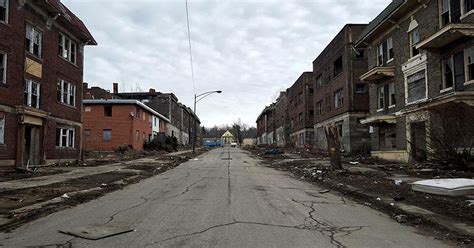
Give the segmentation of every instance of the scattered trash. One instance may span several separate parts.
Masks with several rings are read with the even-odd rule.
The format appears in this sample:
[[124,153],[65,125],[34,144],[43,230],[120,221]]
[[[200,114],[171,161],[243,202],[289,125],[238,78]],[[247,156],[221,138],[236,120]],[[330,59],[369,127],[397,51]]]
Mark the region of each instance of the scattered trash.
[[402,196],[396,196],[392,198],[394,199],[392,200],[397,201],[402,201],[406,199]]
[[106,185],[108,184],[103,183],[99,186],[104,187],[108,186]]
[[407,216],[402,214],[398,215],[397,215],[394,217],[397,222],[401,223],[405,223],[407,220]]
[[192,160],[194,161],[198,161],[200,159],[196,158],[194,159]]
[[466,201],[468,204],[468,206],[474,206],[474,200],[468,200]]
[[369,206],[371,206],[373,204],[366,202],[365,201],[364,205]]
[[62,195],[61,198],[66,198],[64,199],[70,198],[68,194],[67,195],[66,193]]
[[264,153],[264,155],[280,155],[284,153],[282,150],[276,149],[268,149],[270,150],[266,150]]
[[316,176],[317,175],[314,171],[312,174],[312,176]]
[[318,192],[322,194],[328,193],[330,192],[330,191],[326,189],[327,190],[322,190]]
[[377,197],[379,198],[376,198],[377,201],[381,201],[381,198]]
[[352,162],[348,162],[352,165],[358,165],[360,163],[358,162],[354,162],[356,161]]
[[390,203],[391,206],[395,206],[395,204],[394,203]]
[[401,179],[398,179],[394,180],[395,185],[401,185],[403,181]]
[[321,170],[317,170],[316,173],[321,174],[323,172]]

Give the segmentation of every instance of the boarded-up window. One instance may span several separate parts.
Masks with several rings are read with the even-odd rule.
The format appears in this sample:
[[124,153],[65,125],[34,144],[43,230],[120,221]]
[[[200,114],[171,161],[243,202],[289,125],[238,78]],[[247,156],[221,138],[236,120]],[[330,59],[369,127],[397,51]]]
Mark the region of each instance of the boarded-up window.
[[425,70],[422,70],[407,77],[407,91],[408,95],[407,98],[407,102],[409,103],[424,99],[427,97],[426,94],[426,81]]
[[110,129],[103,129],[103,140],[106,141],[111,141],[112,139],[112,130]]

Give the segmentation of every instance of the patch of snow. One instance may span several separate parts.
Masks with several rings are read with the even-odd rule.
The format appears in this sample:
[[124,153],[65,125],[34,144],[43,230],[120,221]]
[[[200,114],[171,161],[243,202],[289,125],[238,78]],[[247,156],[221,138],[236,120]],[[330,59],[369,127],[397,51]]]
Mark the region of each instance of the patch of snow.
[[456,178],[458,179],[435,179],[418,181],[413,183],[413,185],[427,186],[441,188],[448,189],[452,189],[468,187],[474,187],[474,179]]

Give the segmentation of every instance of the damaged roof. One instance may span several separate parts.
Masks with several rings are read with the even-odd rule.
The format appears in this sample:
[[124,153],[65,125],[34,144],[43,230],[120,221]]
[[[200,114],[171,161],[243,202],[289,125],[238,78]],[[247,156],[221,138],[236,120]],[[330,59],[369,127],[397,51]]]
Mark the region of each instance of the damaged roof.
[[44,0],[49,6],[53,8],[54,13],[60,14],[60,18],[62,17],[80,32],[84,37],[88,39],[88,45],[97,45],[97,42],[92,35],[83,22],[71,11],[63,4],[62,5],[61,0]]

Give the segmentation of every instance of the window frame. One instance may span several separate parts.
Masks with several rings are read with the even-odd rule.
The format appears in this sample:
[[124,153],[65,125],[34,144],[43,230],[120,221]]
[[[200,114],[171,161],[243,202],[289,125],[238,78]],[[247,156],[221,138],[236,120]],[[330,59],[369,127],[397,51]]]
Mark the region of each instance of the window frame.
[[[334,92],[334,103],[335,109],[337,109],[342,108],[344,104],[343,99],[343,89],[341,88]],[[338,96],[339,94],[340,98],[338,100]]]
[[[454,66],[453,56],[451,54],[448,58],[442,59],[441,58],[442,70],[442,83],[441,85],[442,89],[440,89],[440,92],[444,92],[447,91],[452,90],[455,83]],[[446,61],[449,60],[449,62],[451,69],[451,80],[452,80],[451,84],[453,84],[449,87],[446,87],[446,75],[445,61]]]
[[8,54],[6,52],[0,51],[0,54],[3,55],[3,61],[1,61],[1,63],[3,67],[3,75],[0,75],[1,76],[0,85],[6,85],[7,83],[7,79],[8,61]]
[[[40,108],[41,90],[41,84],[31,79],[25,79],[24,92],[23,96],[24,95],[27,94],[27,97],[23,103],[27,106],[39,109]],[[37,91],[36,95],[37,97],[37,101],[35,106],[32,105],[33,91],[33,84],[36,84],[37,86]]]
[[381,42],[377,47],[377,66],[383,66],[385,61],[384,60],[384,54],[383,43],[385,42]]
[[[76,107],[76,97],[77,89],[76,85],[73,84],[65,80],[61,79],[59,79],[58,84],[57,95],[57,99],[59,103],[67,105],[72,107]],[[71,105],[71,101],[72,99],[72,103]]]
[[[387,64],[393,61],[394,61],[394,52],[393,41],[393,37],[391,36],[389,37],[388,37],[386,41],[387,47],[387,60],[386,62]],[[392,51],[392,54],[389,52]]]
[[[56,138],[60,140],[56,140],[56,148],[67,148],[74,149],[75,147],[75,129],[74,127],[62,126],[58,126],[56,129]],[[63,138],[66,138],[66,144],[63,144]],[[58,132],[59,130],[59,134],[58,136]]]
[[385,86],[383,85],[377,87],[377,112],[383,111],[385,108]]
[[[414,28],[409,33],[408,31],[409,38],[410,58],[413,58],[421,54],[420,50],[415,48],[417,47],[416,46],[421,40],[419,29],[419,27]],[[414,38],[413,34],[416,33],[418,34],[418,40],[415,44],[414,42]],[[415,49],[417,52],[417,54],[414,53]]]
[[319,101],[316,104],[317,116],[321,116],[323,113],[323,100]]
[[5,133],[6,119],[6,115],[0,115],[0,145],[5,145]]
[[8,24],[9,22],[9,10],[10,2],[9,0],[5,0],[5,16],[4,20],[1,20],[0,18],[0,23]]
[[[406,94],[405,101],[406,105],[414,104],[420,102],[424,101],[428,99],[428,84],[427,67],[422,67],[424,68],[415,71],[409,74],[405,74],[405,90]],[[409,102],[409,98],[408,79],[409,77],[421,72],[424,71],[425,91],[425,97],[420,99],[414,100],[416,101]]]
[[[446,1],[448,2],[447,11],[443,12],[443,8],[444,6],[445,0],[440,0],[439,1],[439,23],[441,28],[446,26],[450,24],[452,20],[451,17],[451,4],[450,0],[446,0]],[[448,22],[446,23],[444,23],[443,16],[446,12],[448,15]]]
[[[464,48],[464,52],[465,62],[464,60],[465,80],[464,85],[474,84],[474,75],[471,80],[470,77],[469,65],[474,63],[474,46],[473,46],[465,49]],[[468,53],[471,48],[473,57],[472,55],[471,63],[469,63],[469,53]],[[472,73],[474,74],[474,72]],[[474,71],[474,68],[473,69]]]
[[[388,84],[388,97],[389,103],[388,109],[396,107],[396,95],[395,86],[395,82],[392,82]],[[393,100],[392,98],[393,95]]]
[[[30,38],[30,43],[28,48],[26,50],[26,44],[25,45],[25,49],[27,53],[38,58],[41,58],[42,56],[43,33],[43,31],[35,26],[28,22],[26,23],[25,36],[25,43],[26,43],[26,39]],[[38,54],[35,54],[34,51],[34,43],[35,45],[34,38],[36,37],[28,37],[29,27],[31,30],[32,34],[29,35],[35,36],[35,34],[39,34]]]
[[461,0],[461,19],[462,19],[467,16],[473,14],[474,14],[474,2],[473,5],[470,10],[467,10],[467,5],[468,1],[471,1],[469,0]]
[[[357,94],[364,94],[368,91],[367,90],[366,84],[361,83],[357,83],[355,84],[354,85],[354,92]],[[358,86],[363,86],[363,90],[362,91],[358,90]]]
[[66,34],[60,32],[59,34],[58,49],[58,56],[67,61],[75,65],[77,64],[77,47],[78,49],[77,42],[76,42]]
[[[102,129],[102,141],[108,142],[112,141],[113,136],[112,135],[112,129]],[[106,132],[109,132],[110,134],[110,138],[106,138]]]

